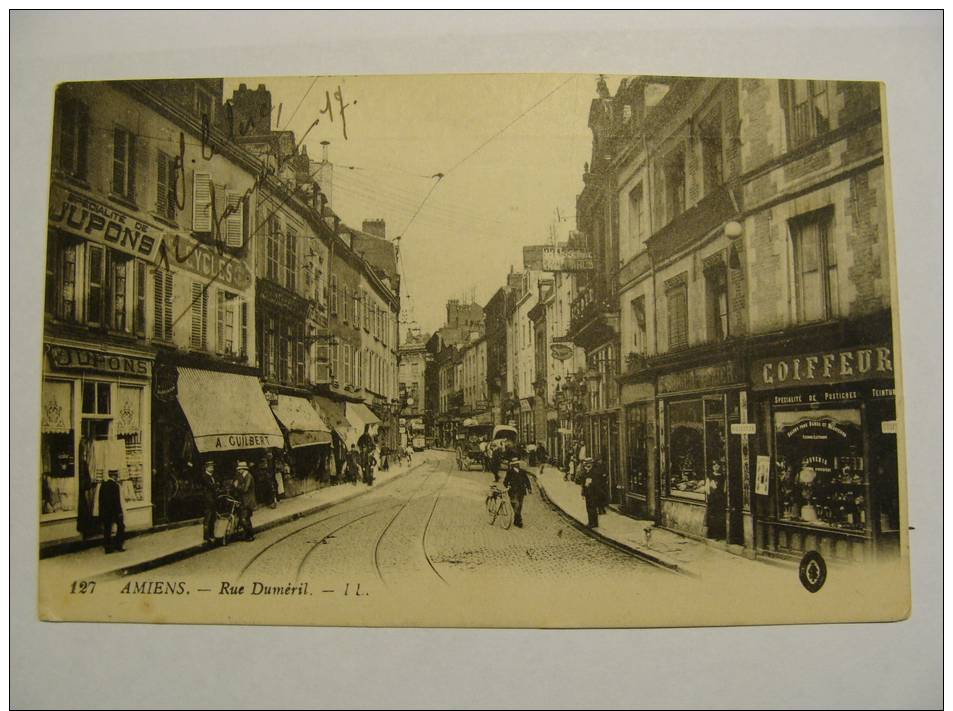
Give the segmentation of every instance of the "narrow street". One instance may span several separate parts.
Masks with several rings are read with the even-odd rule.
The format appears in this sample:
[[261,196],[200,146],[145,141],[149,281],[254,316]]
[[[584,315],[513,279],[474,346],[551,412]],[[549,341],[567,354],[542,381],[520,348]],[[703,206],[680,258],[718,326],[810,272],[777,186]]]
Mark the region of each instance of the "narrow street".
[[565,575],[593,582],[646,581],[669,574],[588,537],[576,529],[541,499],[537,489],[524,501],[524,528],[503,529],[499,524],[490,526],[483,502],[493,475],[482,471],[459,471],[452,452],[428,451],[420,455],[423,463],[410,473],[363,496],[258,534],[253,542],[239,541],[123,581],[204,578],[210,570],[237,585],[254,581],[309,582],[323,586],[358,580],[367,593],[425,587],[464,587],[473,583],[487,584],[519,578],[523,583],[554,581]]

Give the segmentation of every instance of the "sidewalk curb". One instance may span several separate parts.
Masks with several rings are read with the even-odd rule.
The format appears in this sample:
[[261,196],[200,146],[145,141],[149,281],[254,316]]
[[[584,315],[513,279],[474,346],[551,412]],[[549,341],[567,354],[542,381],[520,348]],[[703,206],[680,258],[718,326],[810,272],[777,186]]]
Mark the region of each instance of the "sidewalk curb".
[[531,471],[527,470],[535,480],[542,499],[566,519],[578,530],[588,536],[602,543],[628,554],[663,568],[673,573],[695,578],[701,577],[698,574],[683,567],[658,553],[623,543],[585,525],[555,503],[546,493],[545,488],[540,482],[536,474]]
[[[126,577],[160,567],[189,558],[204,552],[214,550],[220,546],[207,547],[203,542],[195,545],[168,553],[149,560],[121,567],[94,575],[90,579],[100,581]],[[257,534],[327,509],[337,505],[345,503],[375,490],[374,488],[355,492],[335,501],[322,503],[309,508],[279,517],[267,523],[253,527],[253,532]],[[426,462],[422,461],[413,465],[405,471],[377,485],[377,489],[384,487],[408,475]]]

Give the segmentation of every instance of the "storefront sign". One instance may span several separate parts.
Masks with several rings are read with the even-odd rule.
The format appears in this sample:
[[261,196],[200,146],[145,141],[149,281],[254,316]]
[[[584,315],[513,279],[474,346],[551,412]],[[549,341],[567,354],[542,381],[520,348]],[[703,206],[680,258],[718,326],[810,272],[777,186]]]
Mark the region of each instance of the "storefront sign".
[[308,300],[268,280],[259,279],[257,283],[257,298],[263,303],[295,315],[303,320],[309,304]]
[[558,361],[564,361],[573,357],[573,348],[565,343],[551,343],[551,356]]
[[663,374],[658,377],[658,393],[670,393],[697,390],[737,383],[741,380],[739,373],[739,369],[733,360],[718,365],[697,367],[689,370]]
[[51,367],[55,369],[66,370],[88,370],[108,373],[146,378],[150,377],[152,370],[151,366],[152,362],[148,359],[124,354],[108,353],[81,348],[53,345],[47,345],[47,353]]
[[277,435],[263,434],[233,434],[229,435],[208,435],[195,437],[197,447],[201,452],[218,451],[227,451],[243,449],[276,448],[282,448],[284,444],[283,438]]
[[830,384],[874,378],[893,378],[892,352],[890,348],[881,346],[857,348],[756,361],[752,369],[752,381],[754,389]]
[[748,436],[756,434],[756,423],[735,423],[730,426],[731,434],[736,435]]
[[760,455],[757,457],[756,470],[755,493],[759,495],[767,495],[769,492],[770,457],[765,455]]
[[771,399],[772,404],[776,406],[811,405],[822,405],[862,400],[870,398],[894,398],[894,388],[888,388],[867,386],[853,387],[808,389],[802,392],[788,390],[774,394]]
[[100,243],[130,255],[154,262],[161,242],[161,232],[159,228],[113,206],[76,191],[53,184],[51,188],[49,216],[49,225],[82,238]]
[[164,249],[169,261],[173,265],[209,280],[213,279],[218,283],[242,292],[252,286],[252,273],[243,261],[222,253],[212,247],[187,236],[166,234],[163,241]]
[[541,271],[554,272],[569,272],[588,271],[594,269],[594,258],[591,250],[572,247],[565,243],[560,244],[536,245],[523,247],[524,268]]

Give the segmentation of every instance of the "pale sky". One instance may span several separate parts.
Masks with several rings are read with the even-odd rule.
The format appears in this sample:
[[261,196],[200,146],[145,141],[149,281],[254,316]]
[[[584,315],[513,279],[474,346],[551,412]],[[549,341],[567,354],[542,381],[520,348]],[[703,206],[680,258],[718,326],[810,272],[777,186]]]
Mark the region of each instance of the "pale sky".
[[[587,125],[589,106],[596,93],[596,75],[484,75],[353,76],[349,77],[241,78],[225,80],[225,100],[242,81],[252,90],[263,82],[272,92],[274,128],[294,130],[299,141],[316,117],[321,119],[304,140],[312,160],[321,160],[321,140],[330,140],[330,161],[335,164],[331,205],[347,224],[359,228],[363,219],[385,218],[388,238],[404,233],[400,242],[404,318],[413,318],[424,330],[432,331],[444,323],[446,299],[473,295],[482,305],[503,282],[511,264],[518,270],[522,267],[522,245],[548,242],[557,207],[564,219],[559,237],[575,226],[575,197],[581,189],[583,165],[591,157],[591,134]],[[457,167],[467,155],[554,89],[554,93]],[[341,85],[349,139],[344,140],[335,91]],[[429,175],[445,174],[408,230],[411,217],[435,181]],[[323,113],[328,92],[335,113],[333,122]]]

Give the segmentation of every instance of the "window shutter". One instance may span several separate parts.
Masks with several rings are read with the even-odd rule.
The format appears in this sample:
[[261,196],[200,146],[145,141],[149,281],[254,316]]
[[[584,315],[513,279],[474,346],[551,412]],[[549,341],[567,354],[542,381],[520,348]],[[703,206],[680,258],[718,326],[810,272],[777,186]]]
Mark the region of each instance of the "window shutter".
[[77,103],[77,116],[78,126],[76,139],[77,143],[77,154],[76,175],[82,178],[86,178],[87,156],[87,150],[89,130],[89,118],[88,109],[85,103]]
[[242,194],[228,191],[227,196],[227,207],[230,212],[226,222],[226,227],[225,242],[227,246],[240,249],[243,245],[243,234],[244,216]]
[[225,352],[225,330],[226,306],[225,293],[220,289],[216,291],[216,312],[217,317],[216,350],[219,354]]
[[240,304],[240,354],[247,358],[248,354],[248,305],[246,301],[242,300]]
[[156,204],[158,214],[167,218],[169,211],[169,175],[167,157],[165,153],[159,150],[157,162],[157,189]]
[[196,171],[193,176],[193,208],[192,223],[193,231],[203,233],[211,232],[212,224],[212,197],[211,178],[210,174]]
[[137,153],[136,136],[130,132],[126,132],[128,143],[127,149],[129,153],[127,169],[127,184],[124,194],[131,199],[135,198]]
[[191,289],[191,314],[192,318],[190,342],[193,348],[204,349],[206,344],[207,332],[208,293],[201,282],[192,282]]

